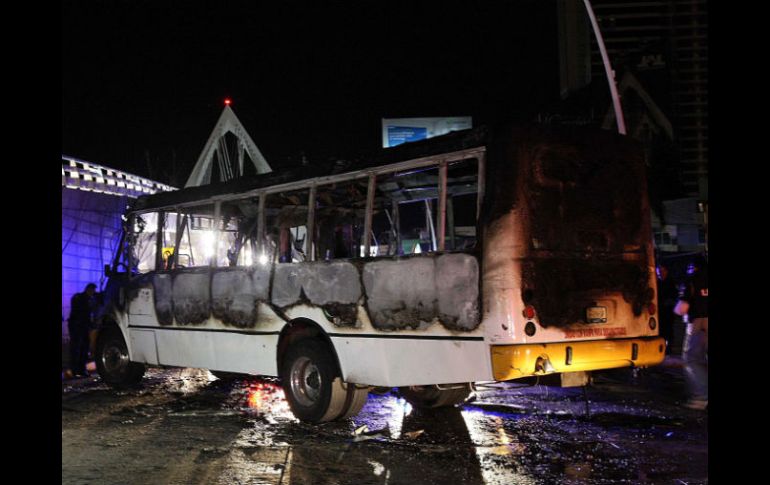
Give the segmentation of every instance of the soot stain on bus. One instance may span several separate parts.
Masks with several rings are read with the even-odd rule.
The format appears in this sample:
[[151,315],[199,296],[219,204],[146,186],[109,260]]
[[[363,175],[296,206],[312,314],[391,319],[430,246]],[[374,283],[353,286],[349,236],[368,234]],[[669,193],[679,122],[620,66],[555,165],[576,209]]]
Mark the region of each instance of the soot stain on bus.
[[540,325],[544,327],[562,327],[577,322],[585,323],[584,309],[594,304],[592,299],[586,293],[592,291],[620,291],[625,301],[632,303],[632,309],[635,316],[641,315],[643,308],[652,301],[648,289],[648,271],[640,264],[628,263],[620,261],[588,261],[559,259],[555,260],[522,263],[523,279],[529,290],[531,304],[538,309]]
[[436,253],[368,263],[363,268],[363,280],[367,302],[366,306],[373,326],[380,330],[421,329],[438,322],[447,329],[459,331],[472,331],[480,325],[478,284],[479,274],[477,256],[463,253],[447,254]]
[[261,283],[264,278],[260,278],[260,273],[239,268],[224,268],[212,273],[211,310],[213,316],[225,323],[240,328],[251,328],[257,325],[259,302],[267,300],[267,286]]
[[173,306],[172,283],[172,277],[168,274],[156,274],[152,280],[154,303],[157,319],[160,325],[167,326],[173,324]]
[[363,325],[359,316],[359,306],[363,310],[374,328],[381,330],[424,329],[437,323],[452,331],[472,331],[480,325],[478,256],[464,253],[446,254],[437,253],[403,257],[396,260],[375,260],[368,258],[362,260],[279,264],[273,267],[184,269],[175,274],[163,273],[137,277],[130,286],[128,293],[129,302],[139,297],[141,289],[150,289],[159,325],[202,325],[212,316],[226,325],[241,328],[258,327],[260,304],[268,305],[281,319],[288,321],[287,310],[298,305],[305,305],[322,309],[330,322],[337,327],[357,328]]
[[642,204],[643,197],[639,182],[644,180],[643,163],[638,154],[629,151],[627,146],[618,146],[608,141],[597,143],[576,139],[565,142],[538,143],[521,152],[524,173],[527,174],[529,193],[525,203],[531,205],[531,236],[545,249],[553,251],[594,251],[618,254],[630,246],[641,248]]
[[190,270],[187,272],[176,274],[173,279],[172,290],[172,302],[174,318],[177,323],[183,325],[197,325],[205,323],[210,316],[211,273],[208,268]]
[[482,223],[492,231],[505,218],[517,217],[523,249],[521,284],[522,300],[537,308],[540,326],[561,327],[584,321],[584,308],[593,305],[589,294],[596,292],[618,291],[631,304],[634,315],[638,317],[655,296],[649,287],[649,262],[644,239],[651,236],[640,231],[645,211],[650,211],[646,199],[646,179],[641,151],[634,144],[611,133],[592,133],[560,127],[516,128],[507,127],[492,136],[488,150],[487,178],[493,180],[510,180],[512,184],[493,184],[484,201],[486,217]]
[[350,304],[336,303],[332,302],[322,306],[323,311],[327,317],[335,326],[344,327],[356,328],[358,323],[358,304]]

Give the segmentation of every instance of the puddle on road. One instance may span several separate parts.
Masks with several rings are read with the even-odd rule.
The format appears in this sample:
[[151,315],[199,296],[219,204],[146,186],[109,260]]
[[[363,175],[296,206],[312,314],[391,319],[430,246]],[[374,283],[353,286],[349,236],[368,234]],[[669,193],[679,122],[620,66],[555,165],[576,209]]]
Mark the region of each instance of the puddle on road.
[[[510,436],[502,417],[479,410],[454,408],[425,411],[415,409],[403,399],[393,394],[381,395],[370,394],[367,404],[359,415],[348,420],[314,426],[296,421],[275,423],[260,416],[237,436],[227,466],[226,481],[260,478],[269,481],[268,477],[281,477],[281,483],[300,484],[337,484],[342,475],[351,483],[414,483],[415,478],[428,477],[436,483],[456,483],[479,484],[541,483],[515,464],[516,456],[524,453],[524,445]],[[255,409],[266,412],[267,417],[278,408],[289,412],[280,388],[269,383],[257,382],[245,385],[244,399]],[[365,425],[372,439],[361,440],[354,433]]]

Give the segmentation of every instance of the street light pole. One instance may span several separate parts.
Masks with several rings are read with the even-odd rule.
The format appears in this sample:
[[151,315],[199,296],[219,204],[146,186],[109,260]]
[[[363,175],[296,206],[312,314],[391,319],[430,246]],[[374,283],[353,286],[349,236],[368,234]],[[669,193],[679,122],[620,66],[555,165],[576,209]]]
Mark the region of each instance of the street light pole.
[[625,135],[626,131],[625,123],[614,77],[614,73],[611,67],[602,36],[595,16],[589,0],[583,0],[592,25],[593,30],[595,34],[604,65],[614,107],[615,117],[617,121],[618,131],[620,134]]

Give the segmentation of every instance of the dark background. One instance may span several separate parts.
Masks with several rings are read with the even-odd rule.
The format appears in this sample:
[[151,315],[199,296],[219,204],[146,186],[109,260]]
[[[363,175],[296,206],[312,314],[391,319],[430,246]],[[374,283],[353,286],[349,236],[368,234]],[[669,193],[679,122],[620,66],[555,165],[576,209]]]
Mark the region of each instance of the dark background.
[[[325,152],[339,155],[380,146],[380,117],[472,115],[476,125],[499,118],[526,119],[542,105],[557,100],[559,88],[555,1],[512,0],[459,6],[445,2],[367,3],[365,7],[299,5],[279,8],[260,1],[255,9],[235,5],[144,2],[64,2],[61,8],[61,153],[149,176],[145,152],[167,168],[175,152],[183,183],[221,113],[223,97],[232,96],[234,110],[274,169],[303,150],[312,158]],[[763,158],[752,146],[766,137],[761,119],[763,94],[756,86],[761,78],[756,56],[763,27],[761,11],[753,15],[719,2],[709,2],[709,71],[710,153],[717,162],[710,164],[711,216],[718,221],[745,209],[744,194],[761,194],[761,174],[751,178],[745,169]],[[717,289],[723,294],[712,308],[721,324],[711,328],[712,383],[718,386],[710,402],[714,450],[742,442],[756,405],[762,388],[741,380],[756,373],[730,372],[733,353],[742,361],[751,355],[736,350],[747,332],[758,331],[744,309],[755,309],[751,297],[730,293],[728,286],[744,288],[749,284],[720,271],[717,259]],[[42,467],[56,477],[57,414],[50,409],[58,391],[60,368],[58,323],[47,341],[48,364],[29,357],[35,343],[28,334],[29,325],[15,325],[17,357],[10,363],[29,362],[50,380],[51,396],[19,399],[31,410],[25,418],[40,429],[14,449],[37,450],[43,435],[52,467]],[[46,65],[55,70],[56,57],[45,44],[31,56],[21,51],[12,61],[44,80],[51,77]],[[723,255],[730,254],[728,240],[743,241],[747,237],[733,234],[724,227],[710,234],[710,246]],[[54,255],[50,266],[52,313],[47,320],[57,322],[60,274]],[[33,283],[26,303],[17,305],[20,315],[11,321],[33,324],[28,311],[40,303]],[[754,475],[754,467],[710,468],[710,475],[728,474],[736,482]],[[14,88],[18,104],[8,111],[20,113],[29,101],[30,89],[20,84]],[[36,11],[29,11],[8,23],[40,21]],[[30,118],[45,110],[47,98],[43,95],[30,110]],[[49,13],[42,32],[56,31],[56,13]],[[21,266],[14,274],[29,275],[29,258],[16,258]],[[750,446],[741,448],[743,462],[756,464]],[[60,236],[55,223],[45,226],[52,240]],[[730,319],[720,307],[739,311]],[[24,146],[39,143],[32,132]]]
[[362,2],[339,4],[285,4],[217,2],[79,2],[62,5],[62,153],[180,186],[186,180],[222,110],[224,97],[232,97],[233,109],[273,168],[296,164],[304,153],[309,161],[349,157],[381,147],[381,117],[473,116],[474,126],[507,120],[529,120],[545,105],[558,100],[559,82],[556,1],[519,0],[515,1],[454,4],[450,2]]

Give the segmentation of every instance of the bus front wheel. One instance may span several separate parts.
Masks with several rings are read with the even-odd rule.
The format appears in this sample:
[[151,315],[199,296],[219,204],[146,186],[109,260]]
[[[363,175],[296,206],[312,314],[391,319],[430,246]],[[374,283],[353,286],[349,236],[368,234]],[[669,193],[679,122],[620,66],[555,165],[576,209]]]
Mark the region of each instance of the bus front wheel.
[[366,401],[367,389],[359,389],[353,384],[345,384],[339,376],[334,357],[324,342],[314,339],[305,339],[294,343],[288,350],[282,361],[280,372],[281,383],[286,397],[293,414],[302,421],[318,423],[342,419],[357,413]]
[[419,386],[403,387],[399,388],[400,394],[411,404],[416,407],[426,409],[452,406],[463,403],[468,397],[472,390],[469,383],[443,386],[444,388],[436,386]]
[[103,381],[112,386],[119,386],[135,384],[141,380],[145,371],[145,365],[130,361],[127,346],[121,333],[118,329],[113,327],[102,330],[97,338],[95,360],[97,370]]

